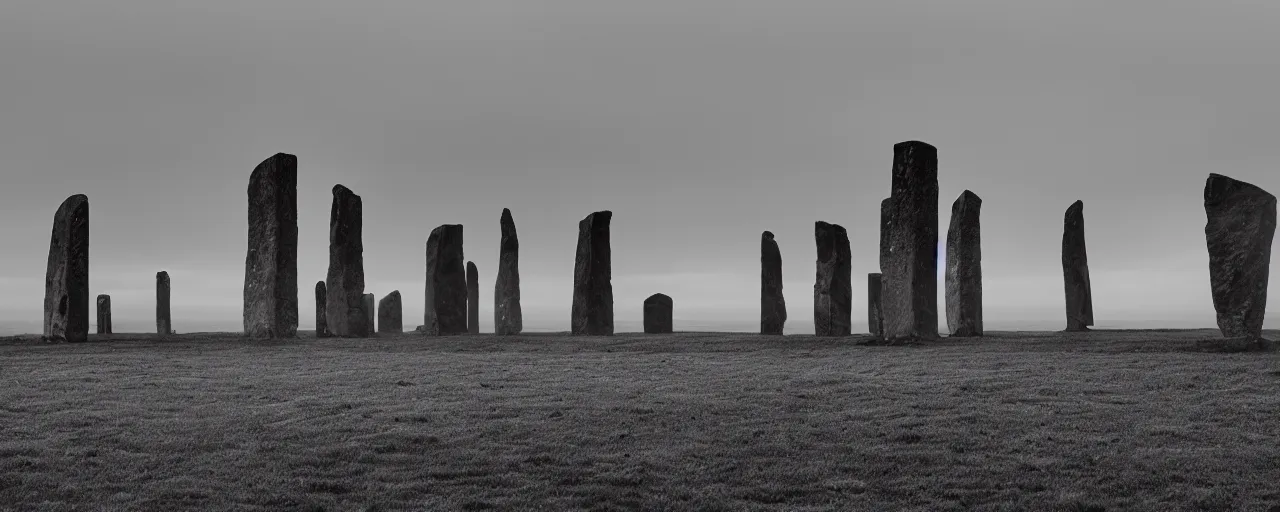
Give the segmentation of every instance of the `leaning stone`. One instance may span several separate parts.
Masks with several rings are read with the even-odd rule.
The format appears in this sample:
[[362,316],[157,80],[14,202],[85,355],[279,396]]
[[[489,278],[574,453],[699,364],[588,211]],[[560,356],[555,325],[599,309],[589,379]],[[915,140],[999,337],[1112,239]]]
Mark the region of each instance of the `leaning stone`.
[[426,246],[426,274],[424,323],[428,335],[454,335],[467,333],[467,284],[463,248],[463,225],[440,225],[430,233]]
[[316,334],[317,338],[324,338],[332,336],[327,327],[326,314],[326,303],[327,293],[325,281],[318,281],[315,287],[316,319]]
[[1064,282],[1067,326],[1065,331],[1087,331],[1094,323],[1091,293],[1091,286],[1087,260],[1083,213],[1083,202],[1078,200],[1067,209],[1064,219],[1064,230],[1062,240],[1062,263]]
[[520,279],[518,263],[519,244],[515,225],[509,209],[504,208],[500,220],[501,233],[498,272],[495,284],[494,302],[495,304],[494,313],[495,333],[501,335],[517,334],[522,332],[522,311],[520,299]]
[[368,337],[373,337],[375,334],[375,315],[376,317],[375,304],[376,299],[373,293],[365,293],[362,297],[361,307],[365,316],[365,322],[369,329]]
[[950,224],[947,237],[946,256],[945,293],[947,322],[951,337],[970,337],[983,336],[982,284],[981,261],[980,216],[982,200],[969,190],[965,190],[953,204]]
[[171,290],[171,285],[170,278],[166,271],[161,271],[156,274],[156,324],[157,334],[162,335],[167,335],[173,333],[171,318],[170,300]]
[[1277,221],[1277,200],[1275,196],[1254,185],[1217,174],[1209,174],[1204,191],[1204,205],[1207,217],[1205,230],[1209,259],[1210,284],[1217,324],[1225,337],[1246,336],[1259,339],[1264,319],[1269,278],[1270,257]]
[[380,300],[377,306],[377,315],[378,317],[377,328],[378,333],[403,333],[402,306],[402,298],[399,291],[396,289]]
[[882,275],[879,273],[869,273],[867,281],[868,313],[868,321],[869,333],[873,336],[878,338],[882,335],[883,321],[881,309]]
[[657,293],[644,300],[643,305],[643,325],[645,333],[660,334],[673,332],[673,300],[665,294]]
[[467,318],[468,332],[471,334],[479,334],[479,294],[478,269],[473,262],[468,260],[466,270],[467,302],[468,306]]
[[579,232],[575,259],[574,292],[571,313],[571,334],[576,335],[612,335],[614,331],[613,296],[611,281],[611,260],[610,233],[611,211],[601,211],[590,214],[579,223]]
[[816,336],[849,336],[851,332],[852,295],[851,278],[850,245],[846,230],[841,226],[820,221],[815,223],[815,237],[817,248],[816,276],[814,290],[814,319]]
[[363,264],[362,225],[362,199],[341,184],[333,186],[330,226],[329,265],[326,280],[326,320],[329,333],[333,336],[359,338],[368,337],[372,331],[362,304],[365,286],[365,274]]
[[261,338],[296,338],[299,314],[297,267],[298,229],[297,222],[297,158],[293,154],[277,153],[259,164],[252,172],[248,187],[248,238],[243,295],[243,328],[246,336]]
[[937,283],[938,230],[938,166],[936,148],[923,142],[907,141],[895,145],[892,173],[892,192],[886,209],[882,202],[882,227],[888,225],[888,236],[883,238],[882,257],[882,294],[883,336],[886,340],[933,339],[938,338]]
[[72,195],[64,201],[55,213],[48,257],[45,287],[43,337],[50,341],[82,342],[87,340],[89,321],[89,205],[86,195]]
[[111,305],[110,296],[105,294],[101,294],[97,296],[97,334],[108,334],[112,333]]
[[761,241],[761,294],[760,333],[768,335],[782,335],[787,317],[785,299],[783,294],[782,261],[780,250],[773,233],[769,231],[763,231]]

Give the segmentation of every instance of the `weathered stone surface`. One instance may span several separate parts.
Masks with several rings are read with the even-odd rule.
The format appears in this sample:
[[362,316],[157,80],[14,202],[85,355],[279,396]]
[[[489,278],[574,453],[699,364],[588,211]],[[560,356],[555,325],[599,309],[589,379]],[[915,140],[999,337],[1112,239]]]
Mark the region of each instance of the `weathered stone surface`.
[[520,299],[520,277],[518,263],[519,244],[515,225],[509,209],[504,208],[500,220],[501,233],[498,272],[495,283],[494,304],[494,313],[495,333],[501,335],[517,334],[522,332],[522,311]]
[[378,317],[377,328],[378,333],[403,333],[402,300],[400,292],[396,290],[390,293],[379,301],[377,308],[377,315]]
[[1065,297],[1067,326],[1065,331],[1086,331],[1094,323],[1090,281],[1085,240],[1083,209],[1083,202],[1078,200],[1067,209],[1064,220],[1064,230],[1062,240],[1062,263],[1064,278]]
[[872,336],[881,337],[883,330],[883,319],[881,311],[882,275],[879,273],[869,273],[867,281],[868,313],[868,326],[869,332]]
[[361,308],[364,314],[366,324],[368,327],[368,337],[372,337],[376,334],[374,329],[376,312],[375,307],[376,297],[371,293],[362,294]]
[[97,311],[97,334],[108,334],[112,333],[111,305],[110,296],[103,294],[99,294],[96,299]]
[[316,334],[317,338],[324,338],[333,336],[328,329],[326,318],[327,311],[326,304],[327,294],[326,283],[323,281],[318,281],[315,287],[316,321]]
[[573,335],[612,335],[614,331],[613,293],[611,281],[611,256],[610,235],[611,211],[593,212],[580,222],[575,261],[574,292],[571,313],[571,331]]
[[296,338],[299,315],[299,301],[297,271],[297,158],[293,154],[277,153],[259,164],[252,172],[248,187],[248,238],[243,295],[243,328],[246,336],[261,338]]
[[664,294],[656,293],[645,299],[643,303],[643,327],[645,333],[661,334],[673,332],[673,303],[672,298]]
[[1225,338],[1242,337],[1260,338],[1265,311],[1269,276],[1270,257],[1277,221],[1277,200],[1275,196],[1256,186],[1218,174],[1209,174],[1204,191],[1204,205],[1207,217],[1205,231],[1208,251],[1211,291],[1218,325]]
[[815,223],[815,238],[817,249],[816,276],[814,290],[814,319],[816,336],[847,336],[851,334],[852,293],[851,282],[851,262],[850,243],[845,228],[837,225],[819,221]]
[[427,335],[453,335],[467,333],[467,283],[463,249],[463,225],[442,225],[434,229],[429,236],[426,246],[426,275],[424,324],[427,330]]
[[882,248],[882,297],[883,337],[887,340],[920,339],[936,339],[938,335],[937,287],[938,227],[939,222],[938,207],[937,150],[932,146],[918,140],[895,144],[892,174],[892,191],[887,207],[882,202],[882,231],[887,224],[888,237],[882,234],[882,244],[887,246],[887,251]]
[[173,332],[172,326],[170,301],[171,291],[171,284],[170,277],[166,271],[161,271],[156,274],[156,332],[160,335],[167,335]]
[[43,337],[50,341],[82,342],[87,340],[89,322],[89,206],[87,196],[78,194],[68,197],[60,206],[54,216],[47,266],[44,305]]
[[761,294],[760,333],[770,335],[782,335],[787,317],[785,299],[783,294],[782,261],[780,250],[773,233],[769,231],[763,231],[761,241]]
[[362,224],[362,199],[347,188],[339,184],[333,187],[330,226],[329,265],[326,280],[326,320],[329,332],[332,336],[360,338],[368,337],[373,332],[363,307],[365,276],[363,263]]
[[479,294],[478,269],[473,262],[468,260],[466,270],[467,302],[468,306],[467,311],[467,320],[468,332],[471,334],[479,334]]
[[946,257],[945,289],[947,322],[951,337],[974,337],[983,335],[982,285],[981,260],[980,215],[982,200],[969,190],[965,190],[953,204],[947,238]]

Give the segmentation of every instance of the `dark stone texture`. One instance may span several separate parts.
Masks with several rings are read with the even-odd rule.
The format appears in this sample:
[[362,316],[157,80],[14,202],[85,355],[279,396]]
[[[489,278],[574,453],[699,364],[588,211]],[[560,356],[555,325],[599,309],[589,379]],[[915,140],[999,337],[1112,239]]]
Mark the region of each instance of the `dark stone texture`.
[[466,268],[467,304],[467,326],[469,334],[479,334],[479,294],[478,269],[473,262],[468,261]]
[[97,310],[97,334],[108,334],[112,333],[111,304],[109,295],[102,294],[97,296],[96,302]]
[[260,338],[296,338],[299,316],[297,266],[297,158],[293,154],[277,153],[259,164],[252,172],[248,187],[248,238],[243,295],[243,328],[246,336]]
[[887,207],[882,203],[882,295],[883,337],[887,340],[925,340],[938,338],[937,283],[938,234],[938,165],[936,148],[923,142],[907,141],[895,145],[892,172],[892,191]]
[[316,319],[316,335],[319,339],[333,336],[328,330],[326,318],[326,304],[327,294],[326,283],[323,281],[318,281],[315,287]]
[[522,313],[520,293],[520,277],[518,263],[519,244],[515,225],[510,210],[504,208],[500,220],[501,231],[500,252],[494,297],[494,313],[495,333],[501,335],[517,334],[522,332]]
[[816,276],[814,290],[814,319],[816,336],[847,336],[851,334],[852,293],[851,280],[850,243],[845,228],[837,225],[819,221],[815,223],[815,237],[817,249]]
[[785,299],[783,294],[782,261],[780,250],[773,233],[769,231],[763,231],[761,241],[761,294],[760,333],[770,335],[782,335],[787,317]]
[[46,274],[44,306],[43,338],[50,341],[86,342],[89,326],[89,205],[87,196],[78,194],[68,197],[60,206],[54,216]]
[[1205,229],[1208,252],[1211,290],[1217,323],[1223,335],[1229,338],[1241,337],[1260,338],[1265,312],[1269,275],[1270,256],[1277,222],[1277,200],[1275,196],[1256,186],[1218,174],[1209,174],[1204,191],[1204,205],[1207,217]]
[[449,335],[464,334],[468,332],[467,319],[467,284],[463,245],[463,225],[442,225],[434,229],[429,236],[426,246],[426,275],[424,324],[427,330],[427,335]]
[[665,294],[657,293],[644,300],[643,305],[643,325],[645,333],[660,334],[673,332],[673,300]]
[[1094,323],[1090,279],[1087,260],[1083,212],[1083,202],[1078,200],[1067,209],[1064,220],[1064,230],[1062,240],[1062,263],[1064,278],[1066,313],[1067,324],[1066,331],[1087,331]]
[[396,289],[379,301],[377,308],[377,315],[378,317],[377,328],[378,333],[403,333],[402,298],[400,292]]
[[883,330],[883,319],[881,309],[882,277],[881,273],[869,273],[867,283],[868,311],[868,328],[871,335],[877,337],[881,337]]
[[365,293],[365,274],[363,264],[362,223],[362,199],[341,184],[333,186],[330,227],[329,264],[326,280],[326,320],[329,332],[332,336],[359,338],[367,337],[373,332],[363,307],[363,297]]
[[611,211],[601,211],[590,214],[579,223],[579,233],[576,251],[573,296],[571,315],[571,331],[573,335],[612,335],[614,331],[613,293],[611,282],[611,258],[610,235]]
[[156,333],[162,335],[167,335],[172,333],[171,308],[170,302],[171,292],[171,284],[170,277],[166,271],[161,271],[156,274]]
[[951,337],[974,337],[983,335],[980,215],[982,199],[966,189],[953,204],[947,238],[946,255],[945,292],[947,323]]
[[375,305],[376,299],[374,294],[370,293],[362,294],[361,308],[364,314],[366,324],[368,327],[368,337],[373,337],[375,334],[375,320],[376,314]]

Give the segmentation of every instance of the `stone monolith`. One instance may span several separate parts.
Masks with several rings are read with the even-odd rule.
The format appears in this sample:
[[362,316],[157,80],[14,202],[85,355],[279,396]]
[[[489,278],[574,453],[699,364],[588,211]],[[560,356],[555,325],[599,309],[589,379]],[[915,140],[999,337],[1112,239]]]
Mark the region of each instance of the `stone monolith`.
[[478,267],[472,262],[468,260],[466,268],[467,308],[467,326],[469,334],[479,334],[479,296]]
[[576,335],[610,335],[614,334],[613,294],[611,282],[611,260],[610,233],[611,211],[601,211],[590,214],[580,222],[575,262],[573,297],[571,312],[571,334]]
[[761,238],[761,297],[760,320],[760,333],[768,335],[782,335],[787,317],[786,305],[783,293],[782,266],[782,260],[779,247],[772,232],[764,231]]
[[399,290],[394,290],[379,301],[377,308],[377,315],[378,317],[377,328],[378,333],[403,333],[402,300]]
[[643,327],[645,333],[660,334],[673,332],[673,302],[671,297],[660,293],[656,293],[645,299],[643,303]]
[[360,197],[341,184],[333,186],[330,225],[329,265],[326,280],[326,322],[331,336],[359,338],[368,337],[372,331],[362,304],[365,286],[365,274],[363,264],[362,223],[362,201]]
[[111,305],[110,296],[105,294],[99,294],[96,299],[97,313],[97,334],[108,334],[112,333]]
[[886,213],[882,203],[882,228],[888,225],[888,237],[882,239],[887,247],[882,249],[886,265],[882,265],[882,295],[883,337],[888,340],[917,339],[934,339],[938,338],[937,285],[938,231],[938,205],[937,150],[932,146],[919,140],[895,144],[892,171],[892,189]]
[[879,337],[882,335],[883,319],[881,311],[882,275],[879,273],[868,273],[867,286],[868,308],[868,328],[869,332],[872,336]]
[[297,218],[297,159],[294,155],[278,153],[258,164],[251,174],[247,191],[248,199],[248,239],[243,292],[243,329],[246,336],[258,338],[296,338],[299,318],[299,301],[297,271],[298,229]]
[[315,287],[316,335],[317,338],[326,338],[332,335],[328,329],[326,318],[327,312],[326,302],[327,296],[326,281],[318,281]]
[[982,199],[966,189],[953,204],[947,238],[946,254],[945,293],[947,326],[951,337],[971,337],[983,335],[980,215]]
[[1083,202],[1078,200],[1069,207],[1065,213],[1062,243],[1062,263],[1065,293],[1065,307],[1067,324],[1066,331],[1086,331],[1094,323],[1090,279],[1087,260],[1083,212]]
[[1212,299],[1220,332],[1227,338],[1247,337],[1253,340],[1260,338],[1265,312],[1269,275],[1270,258],[1277,221],[1277,200],[1275,196],[1254,185],[1217,174],[1209,174],[1204,190],[1204,205],[1207,217],[1205,230],[1209,260],[1209,269]]
[[522,332],[522,311],[520,299],[520,279],[518,263],[519,244],[515,225],[509,209],[504,208],[500,220],[501,233],[498,272],[495,283],[494,304],[494,313],[495,333],[501,335],[517,334]]
[[43,337],[49,341],[86,342],[89,326],[89,205],[87,196],[79,194],[68,197],[61,204],[54,216],[46,274],[43,322]]
[[845,228],[817,220],[815,224],[815,238],[817,249],[816,276],[814,290],[814,319],[816,336],[847,336],[851,334],[852,293],[851,278],[850,243]]
[[427,335],[454,335],[467,333],[467,284],[463,245],[463,226],[458,224],[439,226],[430,233],[426,246],[426,274],[424,323]]
[[365,317],[365,322],[368,327],[368,332],[367,337],[373,337],[376,333],[375,328],[376,310],[375,306],[376,298],[374,294],[370,293],[362,294],[361,308]]
[[168,335],[172,333],[171,309],[170,307],[171,285],[170,277],[166,271],[161,271],[156,274],[156,332],[160,335]]

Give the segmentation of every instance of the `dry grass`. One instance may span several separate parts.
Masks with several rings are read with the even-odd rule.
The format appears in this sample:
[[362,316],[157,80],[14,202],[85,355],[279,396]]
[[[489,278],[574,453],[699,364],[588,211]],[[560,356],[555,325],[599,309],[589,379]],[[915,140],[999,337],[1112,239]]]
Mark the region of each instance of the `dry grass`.
[[253,343],[228,335],[190,334],[162,340],[118,334],[112,342],[48,345],[9,342],[0,346],[0,506],[10,510],[742,510],[1280,510],[1280,373],[1274,353],[1210,354],[1191,351],[1195,339],[1216,336],[1214,331],[1130,331],[1084,333],[996,333],[983,340],[900,347],[861,347],[855,338],[772,337],[738,334],[620,335],[608,338],[537,334],[512,337],[464,336],[427,340],[411,334],[365,340],[303,339],[287,343]]

